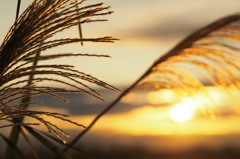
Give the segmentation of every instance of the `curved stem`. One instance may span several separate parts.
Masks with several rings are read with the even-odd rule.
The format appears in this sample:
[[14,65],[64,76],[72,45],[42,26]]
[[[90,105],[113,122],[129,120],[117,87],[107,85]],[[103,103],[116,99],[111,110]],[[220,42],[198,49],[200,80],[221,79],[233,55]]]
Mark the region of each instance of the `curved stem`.
[[[206,36],[210,33],[218,29],[231,23],[232,22],[240,19],[240,15],[233,15],[219,20],[195,32],[186,37],[186,38],[175,47],[167,53],[155,61],[149,69],[135,82],[129,87],[125,90],[111,103],[101,112],[99,113],[87,128],[76,136],[73,141],[69,144],[70,146],[75,144],[80,138],[90,130],[99,119],[111,109],[127,94],[142,80],[152,72],[152,68],[156,67],[155,66],[173,56],[179,55],[182,50],[191,46],[192,46],[193,43],[202,38]],[[69,147],[65,147],[63,151],[67,151]]]
[[[100,118],[116,105],[119,101],[135,87],[139,82],[149,74],[150,71],[151,73],[151,69],[150,69],[144,73],[145,74],[141,76],[138,80],[125,90],[111,103],[101,112],[99,113],[87,128],[82,131],[82,132],[78,134],[70,144],[71,146],[75,144],[81,137],[89,131]],[[63,149],[63,151],[67,151],[68,149],[68,147],[67,147]]]

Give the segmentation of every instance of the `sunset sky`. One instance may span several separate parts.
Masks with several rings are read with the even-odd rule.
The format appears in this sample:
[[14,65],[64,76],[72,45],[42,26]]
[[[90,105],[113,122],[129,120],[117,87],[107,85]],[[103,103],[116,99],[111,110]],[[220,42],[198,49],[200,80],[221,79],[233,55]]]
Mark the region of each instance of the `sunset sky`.
[[[88,58],[71,59],[70,62],[74,62],[80,70],[86,72],[114,85],[129,85],[136,79],[159,57],[179,42],[183,38],[193,31],[202,27],[218,19],[231,14],[238,13],[240,2],[237,0],[229,0],[227,3],[223,0],[165,0],[152,0],[151,2],[146,0],[130,0],[132,1],[123,0],[119,1],[115,0],[104,0],[104,5],[109,5],[114,12],[113,14],[105,17],[110,20],[108,22],[87,24],[82,26],[83,34],[84,37],[99,37],[109,35],[121,39],[113,44],[85,43],[84,48],[77,44],[56,49],[56,52],[70,51],[84,53],[108,54],[113,57],[110,59]],[[10,25],[14,22],[16,5],[15,1],[7,1],[5,0],[0,2],[0,19],[5,22],[1,24],[0,40],[4,37]],[[78,37],[77,27],[63,33],[62,37]],[[22,0],[22,10],[32,1],[28,0]],[[102,2],[97,0],[90,0],[85,3],[89,3]]]
[[[106,5],[110,5],[114,13],[106,17],[110,21],[101,23],[86,24],[82,26],[83,37],[99,37],[107,35],[111,35],[122,40],[112,43],[102,44],[86,43],[82,46],[75,44],[58,48],[53,50],[55,52],[70,52],[85,53],[108,54],[113,58],[96,58],[82,57],[69,59],[67,62],[72,63],[80,70],[87,73],[95,76],[111,84],[121,87],[126,87],[133,83],[153,62],[176,44],[183,38],[193,31],[225,16],[240,12],[240,0],[234,0],[140,0],[102,0]],[[196,93],[197,99],[191,98],[186,99],[178,96],[170,90],[151,91],[142,93],[133,93],[124,98],[119,106],[123,105],[131,107],[129,110],[112,112],[103,117],[84,141],[86,144],[92,134],[99,134],[104,136],[104,132],[108,132],[110,140],[105,143],[110,145],[116,141],[122,143],[113,136],[128,136],[132,137],[125,144],[133,144],[136,140],[132,138],[138,138],[138,142],[149,148],[155,149],[164,147],[171,149],[171,144],[167,141],[178,142],[173,149],[181,147],[178,144],[182,144],[187,147],[203,145],[213,147],[217,147],[226,143],[233,146],[240,147],[239,141],[234,139],[239,138],[240,130],[239,121],[240,123],[238,103],[234,102],[230,96],[226,94],[226,90],[220,87],[213,87],[209,86],[207,90],[215,102],[209,103],[201,93]],[[13,22],[15,17],[16,1],[2,0],[0,3],[0,13],[1,25],[0,40],[2,40]],[[72,120],[82,122],[87,125],[94,117],[94,114],[89,114],[81,115],[74,114]],[[77,27],[75,27],[57,36],[60,37],[74,37],[78,36]],[[139,137],[155,137],[157,141],[161,139],[164,142],[160,143],[149,142],[155,140],[140,140]],[[178,118],[179,114],[174,112],[179,107],[186,110],[179,115],[187,118]],[[59,110],[63,112],[72,114],[74,112],[65,107],[61,107]],[[22,0],[22,10],[29,4],[30,0]],[[232,91],[232,95],[236,100],[240,98],[240,93]],[[66,128],[76,133],[76,127],[67,124]],[[53,110],[57,108],[39,107],[35,109]],[[194,136],[204,135],[204,137],[193,140]],[[85,4],[100,1],[94,0],[90,0]],[[185,138],[174,137],[182,134]],[[189,140],[183,140],[189,135]],[[97,143],[101,145],[102,138]],[[93,105],[98,103],[93,100]],[[64,60],[58,62],[66,62]]]

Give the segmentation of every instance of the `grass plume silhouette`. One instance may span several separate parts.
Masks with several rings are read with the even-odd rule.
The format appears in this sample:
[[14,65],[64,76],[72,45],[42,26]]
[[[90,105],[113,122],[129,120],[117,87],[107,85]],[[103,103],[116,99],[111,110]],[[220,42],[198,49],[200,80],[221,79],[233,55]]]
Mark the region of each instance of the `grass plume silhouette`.
[[[93,76],[75,69],[74,66],[67,64],[38,64],[37,61],[50,60],[65,57],[78,57],[82,56],[93,57],[109,57],[108,55],[104,55],[77,53],[61,53],[48,55],[40,52],[63,45],[81,42],[113,42],[118,39],[108,36],[97,38],[79,38],[51,39],[55,34],[76,25],[87,23],[107,21],[106,19],[98,18],[112,13],[109,8],[100,3],[89,5],[84,5],[84,0],[77,1],[65,0],[34,0],[29,6],[16,20],[5,37],[0,48],[0,91],[0,120],[14,121],[14,123],[0,126],[0,128],[11,126],[19,127],[20,126],[29,126],[39,124],[37,123],[22,123],[22,117],[27,116],[31,118],[35,118],[38,122],[43,124],[49,132],[54,134],[66,144],[66,138],[70,135],[56,125],[44,119],[41,115],[49,116],[83,127],[84,126],[68,119],[68,115],[52,112],[27,110],[27,106],[40,103],[29,101],[30,97],[43,94],[51,96],[64,102],[68,101],[55,93],[84,93],[103,101],[101,94],[89,86],[88,83],[94,84],[101,87],[112,90],[120,90],[115,87]],[[41,83],[46,82],[56,82],[57,86],[45,86]],[[17,103],[22,100],[24,102]]]
[[[130,92],[143,88],[160,89],[168,88],[173,89],[182,96],[186,96],[194,95],[195,92],[200,91],[206,94],[208,98],[211,98],[205,91],[206,84],[216,85],[225,87],[226,89],[226,93],[228,93],[227,88],[234,88],[239,90],[239,79],[238,74],[240,70],[239,62],[240,58],[239,54],[240,46],[239,48],[240,36],[240,15],[236,14],[223,18],[192,33],[164,55],[158,58],[142,75],[131,85],[127,88],[100,113],[93,119],[86,129],[79,133],[71,143],[70,145],[74,145],[80,139],[95,125],[100,118],[110,110],[125,96]],[[209,108],[209,115],[214,115]],[[196,71],[198,76],[200,71],[201,78],[196,75]],[[69,150],[67,146],[64,150],[65,151]]]

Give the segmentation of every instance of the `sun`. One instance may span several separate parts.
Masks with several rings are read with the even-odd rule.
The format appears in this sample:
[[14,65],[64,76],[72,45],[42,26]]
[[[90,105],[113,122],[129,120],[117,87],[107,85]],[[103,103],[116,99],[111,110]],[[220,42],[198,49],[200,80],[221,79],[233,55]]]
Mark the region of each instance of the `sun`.
[[193,109],[189,106],[185,104],[178,104],[174,106],[173,106],[170,111],[170,115],[173,120],[177,122],[184,122],[191,119],[193,116]]

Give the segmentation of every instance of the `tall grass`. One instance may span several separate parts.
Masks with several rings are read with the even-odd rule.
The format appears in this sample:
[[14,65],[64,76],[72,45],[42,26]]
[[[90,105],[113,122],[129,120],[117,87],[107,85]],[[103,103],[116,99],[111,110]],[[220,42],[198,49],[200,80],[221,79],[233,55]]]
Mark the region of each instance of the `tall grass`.
[[[86,129],[79,133],[71,143],[72,146],[81,139],[96,123],[100,118],[110,110],[125,96],[130,92],[141,88],[160,89],[173,89],[181,96],[194,96],[196,92],[201,92],[209,98],[211,98],[205,90],[205,86],[208,85],[222,86],[226,89],[226,93],[229,93],[228,88],[240,89],[239,81],[240,63],[239,65],[240,57],[240,13],[223,18],[192,33],[184,39],[172,49],[153,63],[151,67],[131,85],[127,88],[111,103],[101,112],[93,120]],[[210,116],[213,115],[211,109],[207,109]],[[64,150],[65,151],[69,150],[67,146]],[[240,108],[236,108],[238,112]]]
[[[79,38],[51,39],[55,34],[74,26],[86,23],[107,21],[101,17],[112,13],[109,8],[100,3],[89,5],[84,5],[85,0],[76,1],[66,0],[34,0],[22,14],[18,16],[21,1],[18,1],[18,6],[16,20],[4,39],[0,48],[0,92],[0,121],[11,121],[13,123],[0,126],[0,128],[13,126],[9,139],[2,134],[1,135],[8,145],[4,157],[6,159],[14,158],[13,153],[17,153],[21,157],[25,158],[23,154],[17,146],[18,136],[20,132],[25,136],[26,142],[29,143],[29,141],[24,134],[22,130],[24,128],[47,147],[62,158],[68,157],[63,152],[46,138],[42,136],[39,132],[31,127],[32,125],[43,124],[49,132],[54,134],[64,143],[66,143],[66,138],[70,135],[55,124],[45,120],[43,116],[50,116],[81,127],[85,127],[83,125],[75,122],[68,119],[68,115],[54,112],[39,111],[35,111],[28,109],[29,105],[41,104],[39,102],[29,100],[33,96],[45,94],[66,102],[68,100],[58,95],[58,93],[83,93],[103,101],[100,93],[89,86],[88,83],[94,84],[101,87],[112,90],[118,90],[117,88],[93,76],[75,69],[74,66],[67,64],[40,64],[37,62],[65,57],[81,57],[81,56],[106,58],[110,56],[104,55],[77,53],[62,53],[47,55],[44,51],[62,45],[81,42],[113,42],[117,39],[108,36],[97,38]],[[25,123],[22,118],[27,116],[36,119],[37,123]],[[58,85],[48,86],[42,85],[45,82],[50,82],[55,83]]]
[[[238,75],[240,68],[239,64],[240,20],[240,15],[234,15],[219,20],[191,34],[170,51],[156,60],[148,70],[143,75],[124,91],[100,113],[96,117],[89,126],[84,130],[69,144],[66,143],[66,138],[70,135],[55,124],[44,119],[43,115],[50,116],[81,127],[85,126],[68,119],[68,115],[55,112],[35,111],[29,109],[28,106],[39,104],[39,102],[29,100],[33,96],[45,94],[64,102],[68,101],[57,93],[83,93],[103,101],[100,93],[89,86],[89,83],[111,90],[118,90],[117,88],[93,76],[75,69],[74,66],[67,64],[40,64],[39,61],[50,60],[65,57],[79,57],[84,56],[105,58],[110,56],[104,55],[77,53],[60,53],[48,55],[43,51],[59,46],[73,43],[94,42],[113,42],[117,39],[108,36],[97,38],[83,38],[80,24],[105,21],[107,20],[98,18],[113,13],[101,3],[89,5],[84,5],[85,0],[34,0],[31,4],[16,20],[4,39],[0,49],[0,115],[0,121],[9,121],[11,124],[1,125],[0,128],[13,126],[13,131],[9,138],[0,133],[0,135],[8,145],[4,158],[9,159],[14,157],[13,153],[17,154],[19,158],[26,158],[17,144],[18,135],[15,131],[22,134],[36,158],[40,158],[24,131],[29,133],[60,158],[71,158],[65,151],[70,149],[81,152],[73,146],[83,135],[87,133],[102,116],[112,108],[127,94],[131,91],[142,88],[160,89],[165,88],[173,89],[181,95],[189,96],[194,95],[194,91],[198,91],[205,92],[205,85],[209,84],[238,89],[240,88]],[[74,26],[79,26],[80,38],[70,38],[50,40],[55,34]],[[55,134],[58,138],[53,137],[34,128],[33,125],[43,124],[49,132]],[[66,147],[63,151],[51,141],[52,140],[65,143]],[[25,116],[36,119],[37,123],[25,123],[23,119]],[[45,86],[42,82],[55,82],[58,86]]]

